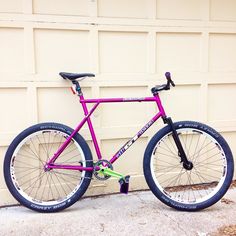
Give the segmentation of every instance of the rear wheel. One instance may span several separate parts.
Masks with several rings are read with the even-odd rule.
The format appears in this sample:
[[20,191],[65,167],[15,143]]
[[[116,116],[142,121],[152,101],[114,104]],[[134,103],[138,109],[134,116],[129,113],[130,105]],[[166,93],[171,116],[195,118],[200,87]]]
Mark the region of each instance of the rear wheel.
[[[53,212],[65,209],[77,201],[85,192],[89,185],[91,180],[92,172],[84,171],[60,169],[46,169],[45,164],[53,155],[73,131],[72,129],[64,125],[55,123],[43,123],[32,126],[25,130],[16,137],[10,145],[7,151],[4,162],[4,176],[8,188],[17,201],[29,208],[41,212]],[[72,165],[81,165],[85,167],[93,167],[92,154],[85,140],[77,133],[55,162],[55,164]]]
[[209,207],[221,199],[228,189],[232,180],[234,166],[232,154],[228,145],[222,136],[210,127],[200,123],[189,121],[173,123],[189,161],[193,164],[192,168],[187,169],[180,160],[177,148],[174,141],[170,127],[167,126],[160,130],[150,141],[146,149],[144,156],[144,174],[148,185],[157,198],[167,205],[180,210],[194,211]]

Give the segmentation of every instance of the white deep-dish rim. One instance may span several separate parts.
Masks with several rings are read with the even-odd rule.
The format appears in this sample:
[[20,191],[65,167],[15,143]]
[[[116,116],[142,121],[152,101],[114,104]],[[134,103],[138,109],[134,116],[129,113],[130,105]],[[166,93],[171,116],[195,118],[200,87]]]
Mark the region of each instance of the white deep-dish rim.
[[[46,131],[47,132],[51,132],[63,134],[63,136],[69,137],[68,136],[68,134],[64,132],[58,130],[50,129],[44,129],[46,130],[37,131],[31,134],[26,137],[18,144],[13,153],[11,158],[10,167],[10,172],[11,180],[14,186],[16,191],[24,198],[28,201],[38,205],[45,206],[61,204],[61,203],[65,202],[74,195],[75,192],[79,189],[82,184],[84,179],[85,171],[82,171],[81,175],[81,179],[80,184],[75,187],[65,198],[59,200],[51,201],[41,201],[39,200],[37,201],[24,192],[18,184],[15,176],[14,171],[13,161],[17,155],[18,152],[25,143],[31,138]],[[72,139],[74,142],[80,153],[82,159],[82,163],[86,163],[84,154],[80,146],[76,141],[76,140],[72,138]]]

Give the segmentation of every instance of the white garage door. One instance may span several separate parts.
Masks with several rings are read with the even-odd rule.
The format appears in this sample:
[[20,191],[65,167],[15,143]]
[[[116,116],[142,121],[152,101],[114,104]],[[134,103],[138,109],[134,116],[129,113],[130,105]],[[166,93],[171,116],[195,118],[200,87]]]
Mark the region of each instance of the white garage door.
[[[3,163],[3,157],[8,145],[17,133],[31,124],[46,121],[56,121],[73,127],[79,122],[83,115],[78,99],[70,93],[68,82],[62,80],[58,75],[59,71],[80,72],[94,72],[96,77],[82,82],[85,97],[141,97],[150,95],[150,87],[165,81],[164,72],[170,70],[178,87],[162,94],[163,102],[169,115],[175,120],[192,119],[208,123],[220,131],[229,142],[235,155],[236,153],[236,111],[234,103],[236,98],[236,1],[232,0],[94,0],[14,0],[8,1],[0,0],[0,106],[1,110],[0,121],[0,163]],[[125,142],[131,137],[145,124],[155,111],[155,107],[150,104],[132,104],[103,104],[92,116],[104,158],[108,158]],[[145,147],[149,139],[163,124],[159,122],[132,147],[115,165],[115,170],[131,175],[131,190],[146,188],[142,170],[142,160]],[[87,194],[99,194],[119,191],[117,180],[105,182],[93,181]],[[0,172],[0,205],[9,204],[14,202],[5,185],[1,167]],[[86,126],[82,132],[92,148],[91,139]]]

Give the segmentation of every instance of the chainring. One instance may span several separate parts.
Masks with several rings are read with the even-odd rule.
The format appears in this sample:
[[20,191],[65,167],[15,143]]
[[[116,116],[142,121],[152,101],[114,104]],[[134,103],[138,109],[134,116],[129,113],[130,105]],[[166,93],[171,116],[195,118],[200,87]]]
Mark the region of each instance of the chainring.
[[94,171],[93,173],[96,179],[103,181],[108,179],[112,176],[106,175],[100,171],[101,170],[96,171],[96,167],[100,167],[102,165],[104,167],[106,167],[112,170],[113,170],[113,166],[112,165],[109,161],[105,160],[100,160],[94,164]]

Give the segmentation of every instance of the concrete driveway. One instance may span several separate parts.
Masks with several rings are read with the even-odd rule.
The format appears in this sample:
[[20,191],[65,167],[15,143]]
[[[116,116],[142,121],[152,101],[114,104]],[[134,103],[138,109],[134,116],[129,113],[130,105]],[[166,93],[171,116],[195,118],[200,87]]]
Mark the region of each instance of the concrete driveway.
[[37,213],[20,206],[16,207],[0,208],[0,236],[17,235],[32,236],[43,235],[48,236],[67,235],[71,236],[76,235],[158,235],[195,235],[202,236],[215,234],[221,226],[236,225],[236,188],[229,190],[222,201],[205,210],[191,213],[176,211],[164,205],[149,191],[129,193],[128,195],[123,195],[119,194],[99,197],[95,198],[84,198],[68,209],[58,213],[50,214],[45,214]]

